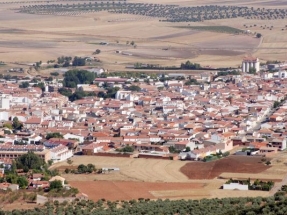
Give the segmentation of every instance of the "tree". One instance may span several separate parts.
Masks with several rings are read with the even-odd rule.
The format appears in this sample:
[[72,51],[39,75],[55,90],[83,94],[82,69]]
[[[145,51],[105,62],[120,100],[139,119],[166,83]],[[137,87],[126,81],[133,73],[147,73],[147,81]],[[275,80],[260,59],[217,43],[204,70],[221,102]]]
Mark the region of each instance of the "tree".
[[59,76],[59,73],[57,72],[51,72],[50,75],[55,76]]
[[37,87],[41,89],[43,91],[45,91],[45,84],[42,82],[39,83],[35,84],[34,83],[33,87]]
[[26,177],[20,176],[19,178],[18,176],[17,183],[18,184],[20,188],[26,188],[28,185],[28,181]]
[[70,96],[69,95],[69,100],[72,101],[79,100],[85,97],[86,95],[86,93],[82,91],[77,90],[77,91]]
[[276,101],[275,101],[273,105],[273,108],[276,108],[280,106],[280,102]]
[[12,125],[13,129],[17,130],[21,130],[23,126],[23,124],[19,121],[17,117],[14,117],[13,120]]
[[101,50],[100,49],[96,49],[96,51],[92,54],[100,54],[101,52]]
[[59,64],[63,64],[65,62],[70,62],[72,59],[72,57],[64,56],[60,56],[62,57],[58,57],[57,62]]
[[35,66],[36,69],[40,67],[42,63],[42,61],[38,61],[40,62],[36,62],[34,66]]
[[199,85],[199,84],[196,79],[188,79],[190,80],[186,81],[184,85],[188,86],[191,85]]
[[269,166],[271,163],[270,161],[267,161],[265,164]]
[[19,86],[19,88],[28,88],[29,86],[29,82],[22,82]]
[[56,181],[52,181],[50,184],[50,190],[61,190],[59,189],[63,188],[62,182],[59,180],[54,180]]
[[190,61],[186,61],[186,63],[182,63],[181,65],[181,69],[192,69],[190,70],[196,69],[200,69],[201,67],[201,65],[196,63],[191,63]]
[[170,146],[169,148],[169,152],[172,153],[179,153],[180,151],[181,150],[177,150],[174,146]]
[[10,183],[16,184],[18,179],[17,175],[15,174],[7,174],[6,177],[5,176],[7,182]]
[[59,88],[58,91],[61,95],[63,95],[67,97],[71,96],[73,94],[71,89],[62,87],[63,88]]
[[99,92],[97,95],[98,97],[103,98],[115,98],[115,96],[117,92],[120,88],[116,87],[112,88],[114,87],[108,87],[106,93],[102,92]]
[[26,154],[24,154],[17,158],[16,161],[17,168],[22,169],[25,167],[26,167],[30,169],[40,170],[41,168],[44,164],[44,160],[33,152],[30,151]]
[[141,88],[139,86],[133,85],[129,87],[128,90],[133,91],[137,91],[137,92],[141,91]]
[[252,68],[249,68],[249,73],[252,74],[256,74],[256,69],[254,67],[250,67]]
[[63,67],[69,67],[70,66],[70,62],[69,61],[65,61],[63,65]]
[[96,76],[95,73],[87,71],[88,70],[70,70],[64,74],[63,86],[69,88],[76,88],[77,84],[91,84],[94,80]]
[[91,164],[88,164],[87,167],[87,172],[91,173],[95,171],[96,170],[95,165]]
[[129,153],[134,152],[134,148],[131,146],[126,146],[121,149],[116,150],[120,152]]
[[80,164],[77,169],[78,171],[78,173],[86,173],[87,171],[87,166],[86,166],[82,164]]
[[13,128],[12,124],[8,123],[4,123],[3,126],[4,127],[9,129],[12,130]]
[[261,38],[262,36],[262,34],[261,33],[257,33],[256,36],[257,38]]
[[191,151],[190,147],[186,147],[185,150],[187,152]]
[[48,160],[48,164],[50,167],[53,163],[53,160]]
[[45,81],[49,82],[53,81],[53,77],[48,77],[50,78],[45,79]]
[[70,165],[72,165],[73,161],[69,158],[68,160],[67,158],[67,163]]
[[74,66],[85,66],[86,62],[86,59],[85,58],[77,57],[78,56],[74,57],[72,64]]
[[63,135],[62,134],[58,132],[53,132],[55,133],[49,133],[46,135],[46,139],[48,140],[52,138],[59,138],[63,139]]

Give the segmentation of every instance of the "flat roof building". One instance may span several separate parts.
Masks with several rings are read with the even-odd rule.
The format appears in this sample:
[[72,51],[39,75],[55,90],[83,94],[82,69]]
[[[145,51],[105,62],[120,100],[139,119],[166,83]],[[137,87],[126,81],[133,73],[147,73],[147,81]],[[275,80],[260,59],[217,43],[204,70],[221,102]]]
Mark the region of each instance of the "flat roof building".
[[32,145],[17,145],[7,144],[8,143],[0,145],[0,159],[7,158],[11,159],[15,159],[19,157],[24,154],[28,153],[30,151],[34,152],[34,153],[42,158],[46,162],[51,159],[50,151],[46,149],[45,148],[44,146]]

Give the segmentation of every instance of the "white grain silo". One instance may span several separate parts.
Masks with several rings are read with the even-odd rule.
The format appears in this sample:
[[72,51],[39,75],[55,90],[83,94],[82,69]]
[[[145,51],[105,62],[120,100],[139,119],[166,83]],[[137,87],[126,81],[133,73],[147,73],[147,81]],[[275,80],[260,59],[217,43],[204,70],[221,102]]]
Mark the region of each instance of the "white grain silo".
[[242,70],[243,72],[247,72],[248,73],[250,68],[255,68],[256,72],[259,72],[260,70],[260,62],[258,58],[248,57],[247,57],[243,59],[242,64]]

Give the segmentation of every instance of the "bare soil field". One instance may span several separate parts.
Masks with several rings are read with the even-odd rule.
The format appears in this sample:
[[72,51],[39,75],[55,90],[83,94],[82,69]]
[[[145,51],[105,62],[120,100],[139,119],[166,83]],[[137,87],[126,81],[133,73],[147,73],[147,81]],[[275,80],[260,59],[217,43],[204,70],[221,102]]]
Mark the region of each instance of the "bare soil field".
[[224,172],[235,173],[254,173],[252,174],[260,173],[270,168],[270,167],[261,162],[261,157],[236,156],[230,156],[216,161],[208,162],[192,162],[188,163],[180,169],[183,173],[191,179],[213,179],[217,177]]
[[19,201],[11,203],[6,203],[0,208],[3,210],[11,211],[15,210],[15,208],[19,210],[26,210],[33,209],[38,206],[37,205],[36,203],[28,203],[24,201]]
[[[177,65],[187,60],[211,66],[239,66],[243,57],[247,55],[253,55],[266,60],[272,59],[285,60],[287,47],[283,20],[248,20],[244,18],[213,20],[196,23],[173,23],[159,22],[158,18],[124,14],[114,14],[106,12],[85,13],[74,16],[68,14],[64,16],[44,15],[39,15],[16,13],[19,6],[33,4],[24,2],[16,4],[1,4],[0,11],[0,48],[0,59],[11,65],[16,62],[23,63],[52,60],[62,55],[76,56],[90,56],[97,49],[101,49],[101,54],[97,56],[103,63],[103,67],[113,71],[125,69],[125,65],[137,63],[135,62],[158,64],[165,66]],[[263,7],[268,8],[270,4],[278,8],[286,7],[283,1],[234,1],[223,1],[207,0],[199,2],[194,0],[188,1],[184,0],[177,2],[173,0],[160,0],[157,4],[172,4],[196,6],[201,5],[243,5]],[[244,35],[235,35],[224,33],[201,31],[179,28],[188,24],[192,26],[228,26],[244,30],[247,29],[253,32],[261,32],[264,40],[257,39],[252,36]],[[131,52],[133,56],[116,55],[115,50]],[[274,26],[273,30],[260,28],[261,25]],[[137,46],[134,48],[130,45],[126,45],[127,41],[134,41]],[[152,2],[149,0],[130,0],[127,2]],[[110,44],[106,46],[98,45],[103,40]],[[254,27],[244,28],[244,24]],[[169,50],[163,51],[163,47]]]
[[[73,164],[68,166],[67,162],[55,163],[52,168],[58,168],[61,174],[71,185],[79,188],[81,192],[87,193],[92,199],[107,198],[112,200],[137,198],[141,197],[146,198],[198,199],[207,198],[221,198],[233,196],[249,197],[264,196],[272,195],[270,193],[261,191],[231,191],[221,190],[220,188],[226,181],[228,177],[239,178],[247,178],[263,180],[273,180],[278,184],[286,175],[287,152],[282,152],[271,158],[271,165],[267,166],[261,161],[261,157],[232,156],[213,162],[204,163],[199,162],[172,161],[168,160],[124,158],[110,157],[84,156],[76,156],[72,158]],[[103,174],[63,174],[64,168],[76,169],[79,164],[88,164],[93,163],[98,169],[104,167],[117,167],[121,170]],[[142,193],[140,196],[132,190],[138,190]],[[182,189],[181,185],[187,186],[186,189]],[[126,188],[130,184],[131,188]],[[221,179],[217,176],[223,176]],[[155,183],[159,188],[157,189]]]
[[162,194],[161,198],[168,198],[185,196],[189,196],[191,193],[184,193],[184,191],[189,190],[194,190],[201,189],[206,185],[202,183],[162,183],[140,182],[133,182],[129,181],[123,182],[97,181],[86,183],[75,181],[71,181],[70,184],[89,196],[89,198],[96,201],[103,198],[107,200],[115,201],[116,200],[128,200],[142,198],[146,198],[153,199],[158,198],[158,194],[151,194],[154,192],[161,192],[159,191],[170,192],[165,194]]

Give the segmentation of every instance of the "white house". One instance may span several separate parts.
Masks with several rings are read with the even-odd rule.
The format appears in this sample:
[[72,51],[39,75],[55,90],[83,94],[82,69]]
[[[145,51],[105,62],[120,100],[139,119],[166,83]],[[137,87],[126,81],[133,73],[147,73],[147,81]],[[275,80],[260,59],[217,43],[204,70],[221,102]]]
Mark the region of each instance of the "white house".
[[0,109],[4,109],[9,110],[10,108],[10,99],[8,98],[1,97],[0,100]]
[[0,120],[3,121],[8,121],[9,119],[9,112],[5,111],[1,111],[0,114]]
[[73,154],[72,150],[69,150],[68,147],[65,146],[61,144],[59,146],[55,147],[50,150],[51,154],[51,159],[54,163],[64,161],[72,157],[73,155]]
[[237,183],[231,183],[229,184],[225,184],[223,185],[223,189],[228,190],[248,190],[248,185],[244,185]]
[[41,136],[37,135],[33,135],[29,137],[28,140],[28,144],[33,144],[38,142],[43,138]]
[[79,143],[83,143],[84,141],[84,136],[78,135],[68,133],[63,136],[65,140],[66,139],[78,139],[79,141]]
[[60,176],[56,176],[52,177],[49,181],[50,183],[54,181],[61,181],[63,188],[65,185],[65,178],[64,178]]
[[120,90],[118,91],[117,92],[115,98],[118,100],[136,101],[140,98],[132,92],[130,91],[126,91]]

